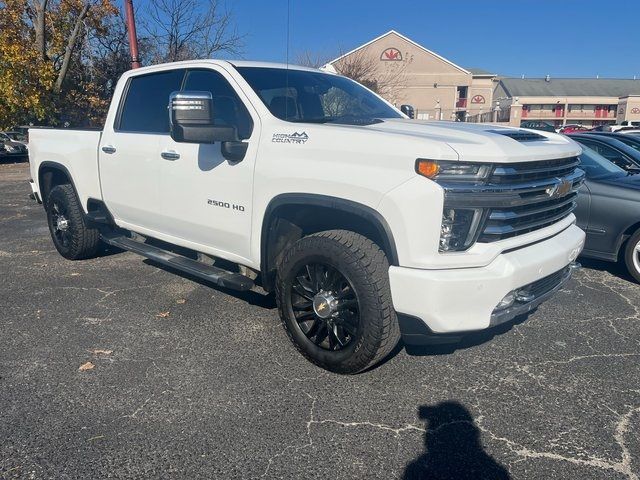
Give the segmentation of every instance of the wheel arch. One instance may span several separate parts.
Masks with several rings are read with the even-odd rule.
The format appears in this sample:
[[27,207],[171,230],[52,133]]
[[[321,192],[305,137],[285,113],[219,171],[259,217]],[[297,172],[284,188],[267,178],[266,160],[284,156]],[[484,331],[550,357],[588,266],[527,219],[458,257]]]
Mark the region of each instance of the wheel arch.
[[282,253],[286,248],[305,235],[331,229],[344,229],[360,233],[378,244],[385,253],[391,265],[398,265],[398,255],[392,231],[383,216],[372,208],[354,201],[319,194],[297,193],[287,193],[273,197],[264,213],[261,231],[261,267],[263,287],[268,291],[272,290],[275,267]]
[[624,256],[624,251],[626,247],[627,243],[629,239],[636,231],[640,230],[640,221],[637,222],[629,226],[620,234],[616,243],[617,247],[615,254],[619,261],[620,257],[621,259],[621,255]]
[[45,161],[40,164],[38,171],[38,184],[43,203],[45,205],[50,192],[55,186],[67,183],[71,184],[77,196],[77,190],[72,176],[67,167],[59,163],[50,161]]

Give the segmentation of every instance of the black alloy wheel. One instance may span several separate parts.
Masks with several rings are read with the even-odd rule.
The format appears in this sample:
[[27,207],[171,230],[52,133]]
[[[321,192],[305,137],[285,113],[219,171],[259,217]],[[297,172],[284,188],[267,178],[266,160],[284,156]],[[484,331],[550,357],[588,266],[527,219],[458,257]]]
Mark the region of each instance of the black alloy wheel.
[[344,349],[354,341],[358,334],[360,319],[360,311],[358,299],[355,290],[343,273],[333,266],[322,263],[307,263],[299,270],[290,288],[288,302],[299,327],[303,334],[318,347],[331,351],[336,351]]

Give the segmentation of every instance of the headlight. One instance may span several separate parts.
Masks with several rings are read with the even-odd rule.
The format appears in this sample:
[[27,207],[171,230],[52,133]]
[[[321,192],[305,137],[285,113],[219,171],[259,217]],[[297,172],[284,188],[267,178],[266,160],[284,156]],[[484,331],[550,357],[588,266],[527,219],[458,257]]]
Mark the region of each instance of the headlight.
[[484,209],[454,208],[449,208],[445,206],[442,218],[439,248],[441,252],[459,251],[468,249],[476,240],[483,217],[484,213]]
[[468,182],[477,182],[485,180],[490,175],[493,165],[480,163],[470,163],[454,161],[437,161],[422,159],[416,160],[416,172],[421,175],[434,180],[439,181]]

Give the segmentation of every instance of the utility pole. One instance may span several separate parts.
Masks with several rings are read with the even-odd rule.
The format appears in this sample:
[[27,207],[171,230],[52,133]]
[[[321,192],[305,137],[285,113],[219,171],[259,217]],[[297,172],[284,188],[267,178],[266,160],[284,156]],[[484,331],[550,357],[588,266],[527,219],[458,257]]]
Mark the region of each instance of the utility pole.
[[138,45],[133,6],[133,0],[124,0],[125,10],[125,15],[131,59],[131,65],[132,69],[140,68],[141,65],[138,56]]

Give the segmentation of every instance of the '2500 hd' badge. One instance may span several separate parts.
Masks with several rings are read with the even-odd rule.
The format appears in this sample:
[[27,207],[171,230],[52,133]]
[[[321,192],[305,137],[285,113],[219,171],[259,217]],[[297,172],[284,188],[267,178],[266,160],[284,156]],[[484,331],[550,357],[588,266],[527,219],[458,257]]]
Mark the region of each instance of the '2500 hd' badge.
[[291,134],[279,133],[274,133],[272,139],[273,143],[301,144],[305,144],[310,137],[304,131],[300,133],[296,132]]

